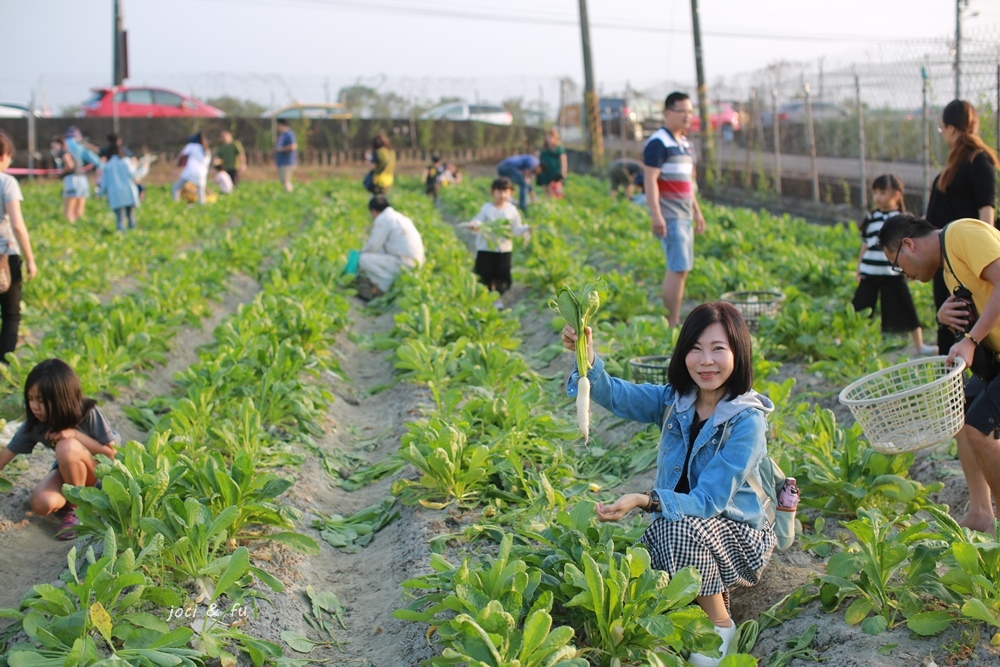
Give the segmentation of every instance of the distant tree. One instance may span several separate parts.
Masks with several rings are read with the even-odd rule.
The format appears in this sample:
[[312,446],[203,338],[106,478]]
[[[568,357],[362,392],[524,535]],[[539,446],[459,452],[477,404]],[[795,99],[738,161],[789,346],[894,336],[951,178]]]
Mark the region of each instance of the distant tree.
[[348,111],[358,118],[370,117],[379,97],[378,91],[370,87],[359,84],[356,84],[339,89],[337,98],[340,103],[344,104]]
[[266,107],[252,100],[247,99],[241,100],[235,97],[227,95],[211,98],[205,100],[206,103],[218,108],[231,117],[260,117],[267,111]]
[[501,105],[504,110],[510,112],[513,117],[515,124],[521,125],[525,124],[526,116],[528,110],[525,105],[523,96],[514,98],[508,98],[502,101]]
[[82,105],[78,104],[72,104],[68,105],[63,105],[59,107],[57,115],[59,117],[65,118],[78,116],[82,110]]
[[403,118],[408,116],[411,104],[409,100],[401,95],[392,91],[381,93],[374,88],[360,84],[355,84],[340,89],[338,93],[338,101],[346,106],[347,110],[359,118]]
[[376,105],[373,109],[373,116],[377,118],[403,118],[408,117],[411,104],[406,98],[394,92],[389,91],[378,96]]

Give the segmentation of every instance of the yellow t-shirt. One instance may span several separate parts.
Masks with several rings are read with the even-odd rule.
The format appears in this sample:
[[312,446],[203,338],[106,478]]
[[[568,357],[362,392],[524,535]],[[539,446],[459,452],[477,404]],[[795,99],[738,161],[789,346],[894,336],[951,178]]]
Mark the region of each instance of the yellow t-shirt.
[[[1000,230],[979,220],[973,219],[962,219],[950,223],[947,228],[944,245],[951,267],[942,259],[944,281],[951,293],[959,282],[970,290],[978,313],[983,312],[994,289],[993,284],[981,277],[986,267],[1000,258]],[[1000,324],[985,337],[993,351],[1000,351]]]

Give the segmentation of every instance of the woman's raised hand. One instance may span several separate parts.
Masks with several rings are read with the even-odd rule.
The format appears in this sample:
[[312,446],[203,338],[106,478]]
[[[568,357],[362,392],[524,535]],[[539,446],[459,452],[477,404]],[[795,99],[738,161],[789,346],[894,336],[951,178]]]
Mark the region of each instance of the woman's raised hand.
[[[562,330],[562,342],[564,347],[571,352],[575,352],[578,338],[578,335],[574,328],[567,323]],[[595,357],[592,336],[592,330],[589,326],[585,328],[585,337],[587,346],[588,362],[593,365]]]

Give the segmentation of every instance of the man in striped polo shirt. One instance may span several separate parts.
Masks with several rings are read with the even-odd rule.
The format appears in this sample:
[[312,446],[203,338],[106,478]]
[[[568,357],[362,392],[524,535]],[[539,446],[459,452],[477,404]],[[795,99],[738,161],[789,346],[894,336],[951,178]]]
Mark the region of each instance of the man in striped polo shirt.
[[643,158],[646,195],[651,217],[653,235],[659,238],[666,256],[666,272],[662,286],[663,303],[671,326],[677,326],[680,321],[680,311],[686,278],[693,265],[693,233],[703,233],[705,222],[695,197],[695,176],[693,155],[686,137],[693,117],[693,105],[688,95],[681,92],[672,92],[665,100],[664,125],[651,136],[645,145]]

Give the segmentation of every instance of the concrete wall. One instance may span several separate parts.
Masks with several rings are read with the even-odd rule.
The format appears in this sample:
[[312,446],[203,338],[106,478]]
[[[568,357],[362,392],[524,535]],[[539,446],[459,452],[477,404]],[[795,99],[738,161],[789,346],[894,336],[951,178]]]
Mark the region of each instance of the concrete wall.
[[[507,155],[534,151],[542,142],[542,129],[519,126],[500,126],[468,121],[425,121],[367,119],[363,120],[311,120],[293,121],[292,128],[296,133],[303,163],[309,164],[335,164],[361,160],[376,132],[384,130],[402,160],[417,159],[426,160],[433,151],[459,159],[465,151],[469,157],[483,153],[498,160]],[[270,162],[274,138],[270,119],[248,118],[192,119],[144,118],[121,118],[119,122],[120,133],[126,145],[138,153],[148,152],[173,155],[181,149],[191,135],[198,131],[207,132],[211,144],[217,143],[219,132],[228,128],[244,145],[252,162]],[[53,135],[62,134],[71,125],[78,127],[89,141],[101,147],[114,128],[112,118],[43,118],[35,120],[36,160],[44,165],[49,152],[49,141]],[[13,166],[23,166],[27,163],[28,141],[28,124],[26,119],[0,119],[0,130],[12,137],[17,153]]]

